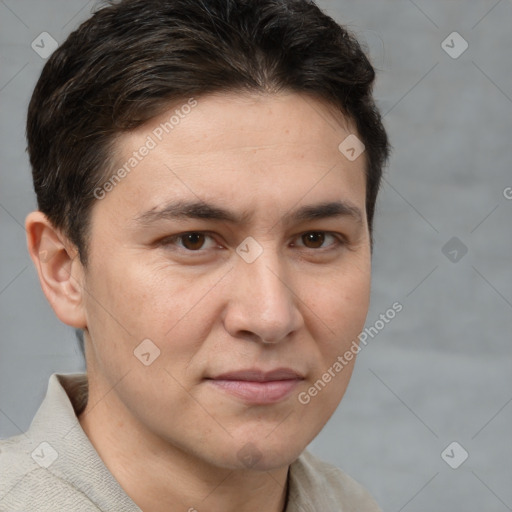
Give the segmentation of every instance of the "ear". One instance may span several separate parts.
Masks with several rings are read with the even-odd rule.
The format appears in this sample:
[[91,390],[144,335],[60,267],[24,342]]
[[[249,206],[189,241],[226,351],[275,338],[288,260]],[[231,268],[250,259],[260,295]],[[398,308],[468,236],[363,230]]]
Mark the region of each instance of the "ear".
[[56,228],[52,224],[42,212],[36,210],[28,215],[25,222],[28,250],[36,268],[42,289],[46,297],[57,316],[63,323],[76,328],[86,328],[86,317],[83,305],[84,283],[85,272],[79,258],[76,246]]

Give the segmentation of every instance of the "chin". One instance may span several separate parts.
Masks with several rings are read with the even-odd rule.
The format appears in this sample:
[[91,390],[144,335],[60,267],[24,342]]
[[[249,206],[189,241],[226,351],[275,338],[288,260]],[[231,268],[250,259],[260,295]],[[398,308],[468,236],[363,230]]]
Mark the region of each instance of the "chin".
[[264,438],[260,438],[256,440],[248,440],[237,443],[235,457],[230,456],[227,462],[231,469],[241,470],[268,471],[279,469],[289,465],[297,459],[305,448],[305,444],[299,446],[295,443],[289,446],[289,438],[285,440],[277,446],[270,442]]

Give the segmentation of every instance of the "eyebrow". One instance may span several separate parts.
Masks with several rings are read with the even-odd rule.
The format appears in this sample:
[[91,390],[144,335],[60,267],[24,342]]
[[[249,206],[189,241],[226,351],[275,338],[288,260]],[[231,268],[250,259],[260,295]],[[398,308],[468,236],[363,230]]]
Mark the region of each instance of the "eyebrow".
[[[156,207],[143,213],[134,219],[137,223],[145,226],[163,220],[196,219],[204,219],[243,225],[248,223],[252,217],[251,212],[243,212],[239,214],[214,204],[210,204],[203,201],[195,201],[178,200],[169,203],[160,209]],[[344,201],[332,201],[306,205],[285,214],[281,221],[284,226],[294,223],[329,218],[350,217],[361,225],[363,217],[361,210],[357,207]]]

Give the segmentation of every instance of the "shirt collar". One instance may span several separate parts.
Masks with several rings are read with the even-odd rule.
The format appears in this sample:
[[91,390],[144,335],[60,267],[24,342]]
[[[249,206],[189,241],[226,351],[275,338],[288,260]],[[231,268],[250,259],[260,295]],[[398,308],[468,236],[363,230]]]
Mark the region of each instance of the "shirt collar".
[[112,503],[116,504],[116,509],[128,512],[142,512],[140,508],[132,501],[102,461],[79,423],[74,406],[80,411],[85,405],[83,391],[88,383],[86,373],[62,374],[55,374],[50,375],[46,396],[32,421],[27,434],[37,447],[41,443],[46,443],[42,449],[50,451],[50,460],[57,456],[47,468],[51,473],[82,491],[100,510],[112,510]]

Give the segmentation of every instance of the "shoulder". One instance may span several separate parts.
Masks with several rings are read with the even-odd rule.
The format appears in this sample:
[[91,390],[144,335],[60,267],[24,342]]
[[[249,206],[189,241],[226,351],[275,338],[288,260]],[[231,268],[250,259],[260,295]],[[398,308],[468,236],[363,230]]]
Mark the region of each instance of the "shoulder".
[[305,511],[313,510],[353,512],[381,512],[381,510],[368,491],[351,477],[340,469],[319,459],[308,451],[304,451],[301,455],[290,467],[290,501],[300,510],[299,506]]
[[43,512],[54,512],[58,510],[80,510],[86,512],[97,512],[101,511],[83,493],[62,479],[55,475],[45,467],[57,455],[51,451],[51,447],[40,443],[36,445],[28,436],[22,434],[5,439],[0,439],[0,511],[6,511],[10,512],[36,510]]

